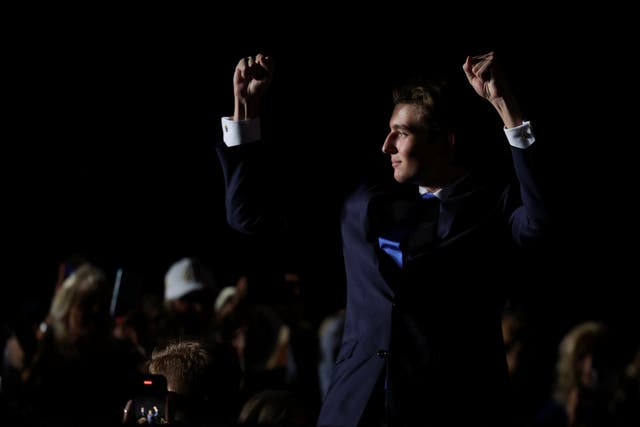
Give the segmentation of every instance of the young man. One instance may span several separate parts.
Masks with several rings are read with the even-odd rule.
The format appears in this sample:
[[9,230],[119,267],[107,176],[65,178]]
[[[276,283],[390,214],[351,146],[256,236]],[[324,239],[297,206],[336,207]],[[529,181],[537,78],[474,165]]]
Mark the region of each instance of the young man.
[[[465,59],[463,69],[468,81],[478,95],[490,102],[501,117],[510,146],[516,178],[513,183],[499,185],[466,167],[459,155],[470,123],[460,123],[456,104],[446,84],[430,83],[397,91],[388,135],[381,149],[390,156],[395,185],[363,185],[347,198],[343,210],[341,227],[347,282],[346,324],[330,387],[320,411],[318,426],[394,425],[501,425],[506,422],[508,378],[500,327],[501,287],[518,279],[508,272],[515,248],[535,247],[542,239],[548,218],[534,158],[537,146],[529,123],[525,121],[493,52]],[[273,77],[272,59],[259,55],[240,60],[234,73],[235,116],[222,120],[225,145],[217,149],[225,177],[227,215],[230,225],[245,233],[258,234],[284,223],[268,209],[263,175],[255,173],[260,164],[259,106],[261,98]]]

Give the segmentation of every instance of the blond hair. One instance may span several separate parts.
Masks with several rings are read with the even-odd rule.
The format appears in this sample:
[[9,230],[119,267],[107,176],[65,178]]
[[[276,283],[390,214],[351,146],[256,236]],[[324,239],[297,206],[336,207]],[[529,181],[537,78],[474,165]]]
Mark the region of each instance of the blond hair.
[[70,335],[69,325],[71,309],[75,306],[82,304],[83,315],[91,316],[84,319],[85,326],[96,326],[100,328],[106,327],[109,319],[108,307],[109,299],[109,286],[106,278],[102,270],[86,262],[80,266],[64,280],[60,288],[53,298],[49,313],[49,319],[55,341],[59,343],[65,343],[77,338]]
[[581,356],[594,350],[594,341],[603,339],[606,333],[606,328],[601,322],[589,321],[577,325],[570,330],[563,338],[559,346],[558,353],[558,359],[556,365],[556,381],[554,389],[554,399],[558,402],[564,404],[571,389],[579,384],[577,375],[576,364]]

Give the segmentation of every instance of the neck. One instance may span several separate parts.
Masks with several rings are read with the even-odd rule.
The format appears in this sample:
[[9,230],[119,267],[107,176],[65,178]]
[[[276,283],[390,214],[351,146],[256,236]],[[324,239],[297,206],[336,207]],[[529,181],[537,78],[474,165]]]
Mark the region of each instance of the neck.
[[421,184],[420,187],[425,189],[429,192],[434,193],[449,185],[450,185],[457,181],[465,175],[467,171],[463,166],[451,166],[439,177],[433,180],[427,184]]

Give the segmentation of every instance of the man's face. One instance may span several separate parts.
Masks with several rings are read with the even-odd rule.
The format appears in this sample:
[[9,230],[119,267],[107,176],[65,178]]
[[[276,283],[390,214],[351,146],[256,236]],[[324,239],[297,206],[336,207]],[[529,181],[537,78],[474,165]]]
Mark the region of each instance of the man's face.
[[392,166],[394,170],[394,179],[401,183],[409,183],[428,186],[437,183],[449,161],[451,152],[449,143],[445,133],[429,128],[425,120],[420,107],[408,104],[398,104],[394,109],[390,121],[390,131],[382,147],[383,152],[390,155]]

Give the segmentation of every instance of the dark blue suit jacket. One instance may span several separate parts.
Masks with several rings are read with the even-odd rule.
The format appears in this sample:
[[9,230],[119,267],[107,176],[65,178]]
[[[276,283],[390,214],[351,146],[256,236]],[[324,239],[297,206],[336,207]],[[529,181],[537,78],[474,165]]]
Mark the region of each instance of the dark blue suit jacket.
[[[512,183],[502,184],[471,174],[457,182],[447,198],[440,202],[436,238],[431,234],[420,235],[420,229],[426,227],[419,219],[413,226],[411,243],[407,249],[405,265],[400,269],[378,246],[378,236],[413,211],[414,203],[400,185],[363,185],[347,198],[342,214],[341,229],[347,280],[347,312],[343,340],[329,390],[322,405],[318,426],[357,426],[382,376],[386,377],[390,409],[398,418],[397,425],[483,425],[487,423],[497,426],[506,410],[507,373],[500,323],[503,289],[523,273],[513,274],[511,262],[520,258],[517,248],[537,246],[548,220],[534,159],[537,144],[527,149],[511,148],[516,176]],[[252,176],[252,162],[259,161],[254,153],[260,144],[218,149],[226,184],[226,205],[229,224],[238,230],[249,233],[267,232],[281,223],[280,217],[267,209],[260,177]],[[426,224],[433,219],[423,218]]]

